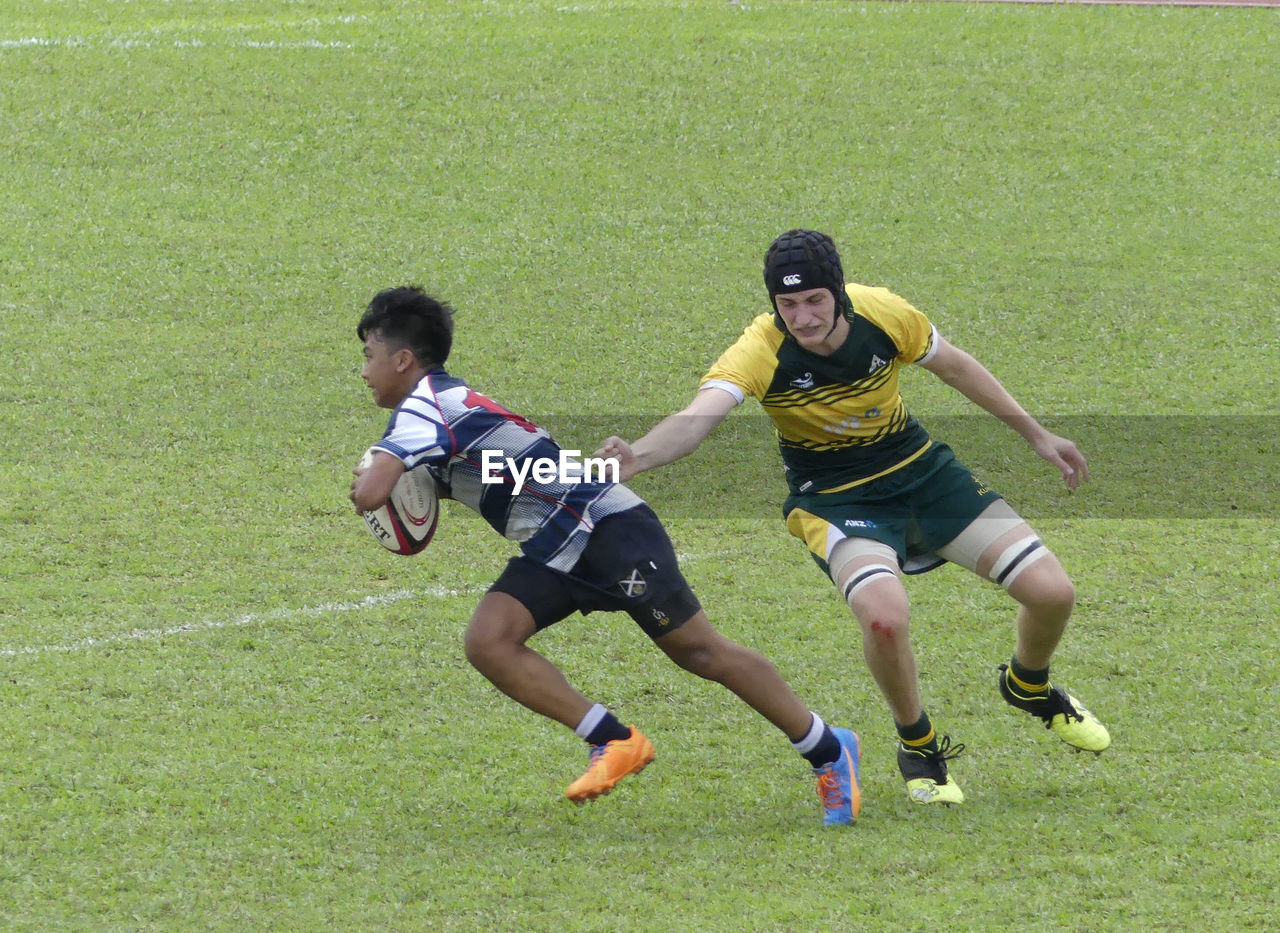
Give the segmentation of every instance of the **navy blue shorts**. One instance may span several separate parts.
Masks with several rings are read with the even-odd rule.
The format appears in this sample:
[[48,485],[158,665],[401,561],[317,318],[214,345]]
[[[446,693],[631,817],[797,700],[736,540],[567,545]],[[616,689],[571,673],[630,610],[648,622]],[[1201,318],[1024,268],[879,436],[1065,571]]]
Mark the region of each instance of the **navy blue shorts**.
[[489,590],[509,594],[529,610],[539,631],[578,611],[585,615],[593,611],[622,611],[628,613],[650,638],[657,639],[683,625],[701,609],[701,605],[681,573],[671,541],[656,514],[645,504],[604,518],[593,531],[581,558],[566,575],[523,555],[513,558]]

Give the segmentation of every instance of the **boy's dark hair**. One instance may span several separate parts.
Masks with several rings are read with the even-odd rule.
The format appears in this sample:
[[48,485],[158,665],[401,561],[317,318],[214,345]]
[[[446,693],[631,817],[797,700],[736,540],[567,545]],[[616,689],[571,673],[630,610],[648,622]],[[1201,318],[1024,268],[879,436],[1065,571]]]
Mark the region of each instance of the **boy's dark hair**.
[[446,304],[426,294],[419,285],[411,285],[385,289],[377,294],[370,302],[357,327],[357,335],[363,343],[371,333],[376,333],[382,340],[396,349],[409,348],[423,367],[429,369],[443,366],[450,354],[454,326],[452,309]]

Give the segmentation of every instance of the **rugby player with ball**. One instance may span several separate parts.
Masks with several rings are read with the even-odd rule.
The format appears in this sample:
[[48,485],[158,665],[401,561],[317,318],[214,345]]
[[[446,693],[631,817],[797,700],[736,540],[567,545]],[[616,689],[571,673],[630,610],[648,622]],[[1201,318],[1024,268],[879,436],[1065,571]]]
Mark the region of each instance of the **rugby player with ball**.
[[767,657],[733,642],[714,629],[680,571],[671,542],[654,512],[629,488],[576,464],[543,429],[497,404],[445,370],[454,332],[452,310],[414,285],[383,290],[371,300],[356,329],[366,358],[361,373],[377,405],[392,411],[386,432],[356,468],[349,497],[361,515],[397,508],[393,493],[408,473],[430,472],[432,492],[467,505],[521,549],[478,603],[465,632],[467,660],[498,689],[527,708],[572,729],[590,745],[588,769],[568,786],[566,797],[580,803],[610,792],[621,778],[638,772],[654,759],[654,747],[642,733],[575,689],[553,663],[527,645],[531,637],[575,612],[625,611],[673,662],[697,675],[725,686],[785,734],[815,772],[825,825],[852,824],[861,809],[858,738],[851,730],[830,727],[800,701]]

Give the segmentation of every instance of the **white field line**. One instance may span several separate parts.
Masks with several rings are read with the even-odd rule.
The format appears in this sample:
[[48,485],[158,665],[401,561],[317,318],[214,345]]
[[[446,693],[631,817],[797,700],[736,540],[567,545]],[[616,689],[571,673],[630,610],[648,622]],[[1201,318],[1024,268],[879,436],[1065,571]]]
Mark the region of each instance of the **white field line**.
[[[64,644],[53,644],[0,648],[0,659],[58,653],[72,653],[134,642],[154,640],[167,637],[246,627],[274,621],[291,621],[335,613],[356,612],[418,598],[446,598],[473,595],[483,592],[484,587],[477,585],[460,588],[436,586],[420,590],[399,590],[347,602],[333,602],[298,608],[285,607],[262,613],[248,613],[232,619],[198,621],[161,628],[136,628],[125,633],[84,638]],[[693,562],[710,555],[685,552],[679,552],[676,559],[681,563]]]
[[167,41],[120,39],[96,41],[78,37],[47,38],[35,37],[25,37],[14,39],[0,39],[0,51],[39,47],[62,48],[82,48],[99,47],[121,49],[188,48],[242,48],[292,50],[297,49],[331,49],[348,50],[356,48],[354,43],[339,41],[300,40],[296,41],[262,41],[246,40],[226,42],[219,41],[207,42],[200,40],[177,40]]
[[[71,36],[55,37],[28,36],[0,39],[0,51],[28,48],[53,47],[78,48],[101,47],[127,49],[226,47],[266,49],[354,49],[355,43],[334,40],[326,41],[313,39],[291,40],[212,39],[208,41],[198,38],[176,38],[169,40],[157,38],[162,30],[150,30],[150,36],[143,32],[114,37]],[[358,15],[343,15],[338,17],[311,18],[298,22],[278,25],[281,30],[322,28],[369,22],[369,17]],[[193,32],[214,36],[224,36],[248,31],[251,27],[247,25],[233,25],[221,27],[197,27],[181,30],[189,35]]]
[[276,621],[291,621],[338,613],[356,612],[419,598],[443,598],[474,594],[480,591],[480,586],[459,589],[437,586],[421,590],[401,590],[348,602],[333,602],[298,608],[282,608],[260,613],[248,613],[232,619],[199,621],[152,629],[138,628],[119,634],[83,638],[66,644],[39,645],[0,649],[0,657],[16,657],[54,653],[72,653],[140,641],[154,640],[167,637],[246,627]]

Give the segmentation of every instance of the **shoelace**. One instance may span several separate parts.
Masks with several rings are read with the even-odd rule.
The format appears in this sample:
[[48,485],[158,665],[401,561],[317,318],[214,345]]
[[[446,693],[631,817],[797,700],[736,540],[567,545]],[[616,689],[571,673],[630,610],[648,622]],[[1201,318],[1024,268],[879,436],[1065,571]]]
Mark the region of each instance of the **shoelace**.
[[[911,749],[899,742],[899,750],[920,759],[926,772],[911,775],[909,779],[926,778],[940,784],[947,782],[947,770],[945,762],[959,757],[966,747],[963,743],[952,744],[948,734],[938,738],[938,747],[936,751],[929,752],[922,749]],[[904,768],[904,776],[908,774]]]
[[1048,701],[1054,709],[1047,717],[1043,717],[1046,728],[1052,728],[1052,720],[1054,716],[1061,714],[1068,719],[1074,718],[1077,722],[1084,722],[1085,718],[1083,714],[1076,710],[1065,691],[1060,688],[1055,687],[1051,689]]
[[840,790],[840,782],[833,769],[822,772],[818,777],[817,787],[824,809],[831,809],[843,806],[844,802]]
[[1005,677],[1005,686],[1017,699],[1027,702],[1041,701],[1047,705],[1047,710],[1032,712],[1041,718],[1046,728],[1052,728],[1052,721],[1055,716],[1060,714],[1069,719],[1073,718],[1080,722],[1086,721],[1084,715],[1076,710],[1065,691],[1057,687],[1050,687],[1049,692],[1043,696],[1029,695],[1019,693],[1008,680],[1009,675],[1007,666],[1001,665],[1000,669]]
[[926,756],[932,759],[940,761],[949,761],[959,757],[965,751],[965,745],[962,743],[952,745],[949,735],[944,735],[939,739],[937,752]]

